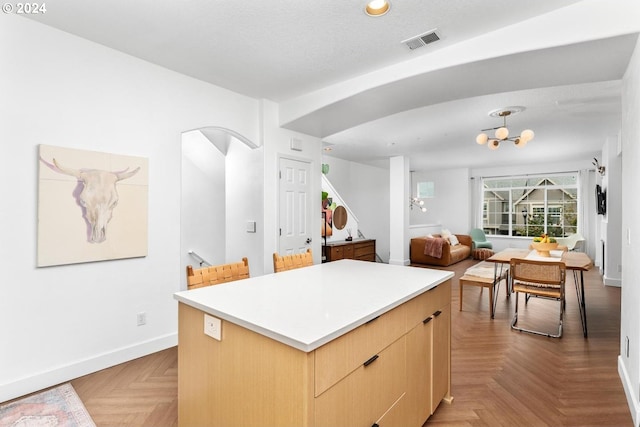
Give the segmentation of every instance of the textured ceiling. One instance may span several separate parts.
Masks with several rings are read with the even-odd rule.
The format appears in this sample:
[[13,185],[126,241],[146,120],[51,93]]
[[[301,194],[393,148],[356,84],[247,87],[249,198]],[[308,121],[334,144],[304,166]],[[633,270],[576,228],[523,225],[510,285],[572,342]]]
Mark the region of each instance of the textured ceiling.
[[[136,0],[60,0],[48,5],[46,14],[30,18],[165,67],[254,98],[266,98],[287,106],[349,81],[351,89],[379,70],[411,69],[416,62],[427,63],[429,59],[496,32],[519,28],[534,19],[584,4],[605,3],[619,9],[625,0],[392,0],[392,10],[382,18],[371,18],[363,13],[364,0],[284,0],[269,2],[262,0]],[[562,47],[505,55],[387,81],[374,87],[322,104],[283,123],[286,127],[320,137],[334,148],[330,155],[386,167],[389,155],[410,155],[413,168],[479,167],[516,159],[529,162],[540,161],[535,151],[545,152],[553,145],[559,159],[563,151],[575,156],[599,150],[606,136],[615,131],[620,119],[620,81],[636,39],[635,35],[602,42],[588,40]],[[537,138],[523,151],[503,146],[496,154],[472,145],[478,129],[495,125],[486,112],[506,105],[523,105],[528,109],[508,122],[514,125],[534,128]],[[409,50],[402,41],[436,28],[442,40],[415,50]],[[553,29],[540,27],[531,31],[530,38],[547,37]],[[615,17],[591,16],[603,26],[619,24]],[[630,14],[638,14],[638,6],[627,1]],[[568,150],[571,141],[582,141]]]

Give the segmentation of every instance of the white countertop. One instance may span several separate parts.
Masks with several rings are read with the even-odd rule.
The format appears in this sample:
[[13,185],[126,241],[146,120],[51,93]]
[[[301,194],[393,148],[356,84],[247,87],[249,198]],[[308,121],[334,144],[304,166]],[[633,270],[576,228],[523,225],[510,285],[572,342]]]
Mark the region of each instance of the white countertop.
[[309,352],[449,279],[454,273],[446,271],[352,260],[341,260],[333,262],[277,273],[177,293],[173,295],[178,301],[306,352]]

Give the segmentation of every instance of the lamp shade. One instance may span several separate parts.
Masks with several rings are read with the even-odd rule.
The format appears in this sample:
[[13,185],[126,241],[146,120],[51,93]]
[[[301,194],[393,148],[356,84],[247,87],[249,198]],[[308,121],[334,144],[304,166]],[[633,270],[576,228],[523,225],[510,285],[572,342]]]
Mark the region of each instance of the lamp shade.
[[476,138],[476,142],[481,145],[486,144],[488,140],[488,135],[485,133],[480,133]]
[[509,134],[509,132],[507,128],[505,127],[500,127],[502,128],[498,128],[495,133],[495,137],[500,140],[503,140],[507,138]]
[[527,129],[522,132],[520,137],[525,143],[533,139],[535,135],[533,131],[529,129]]
[[527,144],[527,140],[526,140],[521,137],[520,138],[516,138],[515,142],[514,140],[514,145],[519,148],[523,148]]

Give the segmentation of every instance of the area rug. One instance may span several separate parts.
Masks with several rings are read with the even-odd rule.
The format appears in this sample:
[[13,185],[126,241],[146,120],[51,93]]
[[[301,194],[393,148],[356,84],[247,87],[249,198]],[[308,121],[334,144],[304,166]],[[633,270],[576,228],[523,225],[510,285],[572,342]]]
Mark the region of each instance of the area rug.
[[0,427],[88,427],[95,427],[95,424],[71,384],[67,383],[34,395],[0,406]]

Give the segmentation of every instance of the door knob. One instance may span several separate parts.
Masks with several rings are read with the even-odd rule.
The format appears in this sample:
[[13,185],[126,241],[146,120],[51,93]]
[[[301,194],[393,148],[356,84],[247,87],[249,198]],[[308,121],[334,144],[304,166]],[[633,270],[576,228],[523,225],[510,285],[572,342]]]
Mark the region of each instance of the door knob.
[[306,240],[306,244],[310,244],[312,241],[312,239],[311,238],[307,238]]

